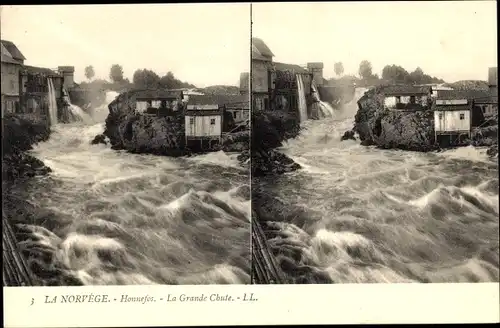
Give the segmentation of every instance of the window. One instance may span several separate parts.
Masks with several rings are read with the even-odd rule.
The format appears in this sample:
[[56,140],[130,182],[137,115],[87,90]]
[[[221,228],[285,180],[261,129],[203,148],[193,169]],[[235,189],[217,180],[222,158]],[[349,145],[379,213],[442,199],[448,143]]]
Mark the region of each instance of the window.
[[233,118],[236,118],[237,116],[236,110],[234,113],[233,111]]
[[465,114],[461,113],[460,116],[460,120],[464,120],[465,118]]
[[441,113],[439,113],[439,120],[442,120],[443,118],[443,114]]
[[215,125],[215,120],[213,117],[210,121],[210,125]]
[[192,126],[194,123],[194,117],[191,117],[189,121]]

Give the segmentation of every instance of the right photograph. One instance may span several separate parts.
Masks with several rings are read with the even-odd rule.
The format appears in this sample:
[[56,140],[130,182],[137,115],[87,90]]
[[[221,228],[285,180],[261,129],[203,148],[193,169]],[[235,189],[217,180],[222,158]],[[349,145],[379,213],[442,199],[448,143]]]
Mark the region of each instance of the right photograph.
[[498,86],[497,81],[497,22],[495,1],[415,2],[255,3],[252,7],[251,110],[252,222],[252,284],[418,283],[499,282]]

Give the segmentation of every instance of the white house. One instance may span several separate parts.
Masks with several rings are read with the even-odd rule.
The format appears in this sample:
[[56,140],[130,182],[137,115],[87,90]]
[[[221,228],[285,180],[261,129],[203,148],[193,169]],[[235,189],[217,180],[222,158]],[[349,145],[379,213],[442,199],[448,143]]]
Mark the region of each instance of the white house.
[[430,86],[419,86],[397,85],[392,85],[383,87],[384,101],[384,107],[393,110],[409,110],[423,109],[428,107],[430,100],[432,91]]
[[190,145],[195,141],[202,148],[212,148],[215,143],[220,143],[222,134],[222,127],[223,109],[217,104],[190,104],[188,103],[185,110],[185,131],[186,145]]
[[434,127],[436,140],[441,136],[446,135],[452,138],[454,137],[459,138],[465,135],[470,138],[471,128],[471,118],[472,102],[466,99],[462,99],[446,100],[438,99],[435,101],[434,112]]
[[145,113],[157,115],[169,115],[174,113],[178,111],[178,104],[181,103],[184,96],[182,91],[156,90],[137,90],[135,96],[135,109],[136,113]]

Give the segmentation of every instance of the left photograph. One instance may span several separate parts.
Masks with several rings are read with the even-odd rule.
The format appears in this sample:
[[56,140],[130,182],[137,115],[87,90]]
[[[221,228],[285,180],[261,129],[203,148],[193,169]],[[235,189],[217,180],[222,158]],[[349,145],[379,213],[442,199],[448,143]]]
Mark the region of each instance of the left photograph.
[[67,5],[1,6],[2,202],[3,286],[145,285],[250,284],[251,258],[249,127],[250,15],[250,4]]

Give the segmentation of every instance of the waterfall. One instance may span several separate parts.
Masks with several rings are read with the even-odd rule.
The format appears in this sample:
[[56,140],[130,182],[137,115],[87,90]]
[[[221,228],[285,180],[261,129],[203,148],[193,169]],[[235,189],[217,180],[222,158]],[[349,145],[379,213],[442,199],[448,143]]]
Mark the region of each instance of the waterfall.
[[307,109],[307,105],[304,88],[303,80],[301,75],[297,73],[296,77],[297,81],[298,93],[298,105],[300,117],[300,121],[303,122],[307,120],[308,118]]
[[85,123],[86,124],[90,124],[94,123],[94,122],[91,116],[84,111],[83,109],[76,105],[70,103],[69,101],[69,105],[68,107],[75,121],[81,121]]
[[314,82],[313,82],[311,86],[312,92],[312,97],[314,102],[318,103],[318,107],[323,117],[332,117],[334,113],[334,110],[332,106],[328,103],[321,100],[320,97],[319,93],[316,86]]
[[86,124],[92,124],[95,122],[94,121],[91,116],[78,106],[71,103],[71,98],[70,100],[69,92],[65,89],[63,89],[63,98],[66,104],[67,109],[72,121],[80,121],[85,123]]
[[58,114],[57,103],[54,85],[51,77],[48,78],[48,92],[49,108],[49,112],[50,124],[55,126],[58,122]]

